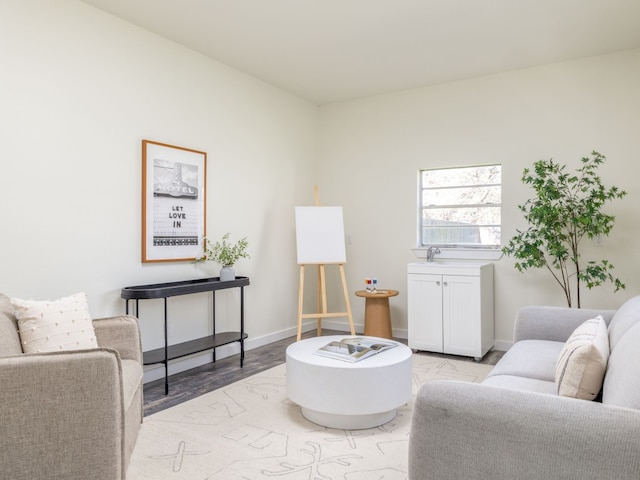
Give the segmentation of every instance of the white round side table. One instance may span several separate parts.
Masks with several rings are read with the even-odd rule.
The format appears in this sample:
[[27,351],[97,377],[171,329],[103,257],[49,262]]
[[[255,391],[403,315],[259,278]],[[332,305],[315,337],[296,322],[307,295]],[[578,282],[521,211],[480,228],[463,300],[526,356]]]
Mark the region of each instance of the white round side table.
[[332,428],[347,429],[362,429],[375,427],[386,423],[395,417],[396,409],[409,401],[412,393],[412,350],[405,345],[396,342],[397,346],[354,363],[347,362],[314,354],[314,351],[330,342],[350,337],[348,335],[337,335],[308,338],[292,344],[286,350],[287,384],[288,397],[300,406],[303,416],[314,423]]

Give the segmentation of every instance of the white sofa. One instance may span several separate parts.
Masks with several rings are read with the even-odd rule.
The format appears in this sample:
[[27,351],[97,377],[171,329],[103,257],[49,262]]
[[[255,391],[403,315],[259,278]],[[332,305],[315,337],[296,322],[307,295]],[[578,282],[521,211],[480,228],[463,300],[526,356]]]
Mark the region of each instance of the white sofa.
[[[640,295],[629,300],[617,310],[573,309],[558,307],[525,307],[518,311],[514,333],[514,344],[481,384],[452,381],[437,381],[426,384],[418,392],[414,406],[409,444],[409,480],[443,480],[476,479],[499,480],[597,479],[640,480]],[[601,314],[607,325],[610,351],[601,393],[594,401],[559,396],[555,380],[556,361],[566,341],[574,330],[585,321]]]

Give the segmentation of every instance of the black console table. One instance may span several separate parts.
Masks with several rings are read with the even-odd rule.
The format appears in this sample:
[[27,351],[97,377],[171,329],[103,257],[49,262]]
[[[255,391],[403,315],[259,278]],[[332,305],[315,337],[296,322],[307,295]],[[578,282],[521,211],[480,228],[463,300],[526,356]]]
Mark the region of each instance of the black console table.
[[[171,360],[208,350],[213,350],[213,361],[216,362],[215,349],[220,346],[236,342],[240,342],[240,366],[243,367],[244,355],[244,340],[248,337],[244,330],[244,287],[250,284],[248,277],[237,277],[233,280],[227,281],[222,281],[217,277],[200,279],[126,287],[121,290],[121,298],[126,299],[126,313],[129,314],[129,300],[135,300],[136,315],[138,315],[139,300],[163,298],[164,302],[164,347],[148,351],[143,353],[143,361],[144,365],[163,363],[165,367],[165,395],[169,392],[168,373],[168,365]],[[168,345],[167,297],[212,291],[212,335],[173,345]],[[240,288],[240,332],[216,333],[215,292],[220,289]]]

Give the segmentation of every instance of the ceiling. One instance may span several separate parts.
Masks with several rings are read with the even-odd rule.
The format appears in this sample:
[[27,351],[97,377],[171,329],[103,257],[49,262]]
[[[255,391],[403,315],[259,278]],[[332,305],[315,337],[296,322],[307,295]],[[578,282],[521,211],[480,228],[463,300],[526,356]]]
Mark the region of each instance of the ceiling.
[[490,74],[560,61],[640,47],[640,0],[82,0],[89,4],[317,104],[322,104]]

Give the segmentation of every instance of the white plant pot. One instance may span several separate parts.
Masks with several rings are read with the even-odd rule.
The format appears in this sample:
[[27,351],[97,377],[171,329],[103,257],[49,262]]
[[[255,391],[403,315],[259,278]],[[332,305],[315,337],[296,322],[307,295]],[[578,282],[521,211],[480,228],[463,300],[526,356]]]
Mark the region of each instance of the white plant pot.
[[235,270],[233,266],[234,265],[226,265],[228,266],[223,266],[220,271],[220,281],[228,281],[235,280]]

